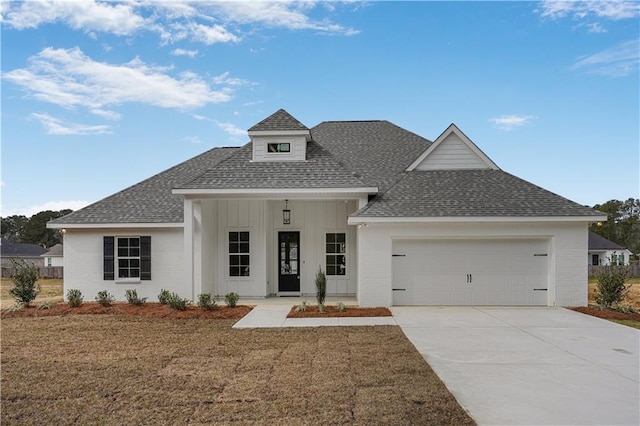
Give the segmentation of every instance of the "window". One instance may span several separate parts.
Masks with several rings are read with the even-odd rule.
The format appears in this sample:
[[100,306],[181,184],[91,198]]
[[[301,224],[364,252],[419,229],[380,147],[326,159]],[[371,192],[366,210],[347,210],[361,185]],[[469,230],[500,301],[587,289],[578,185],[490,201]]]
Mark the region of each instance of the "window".
[[103,239],[103,280],[151,280],[151,236],[122,237],[106,236]]
[[52,266],[52,259],[51,257],[47,257],[47,266],[50,267]]
[[326,233],[326,275],[346,275],[346,233]]
[[290,143],[268,143],[267,148],[269,153],[289,153],[290,151]]
[[597,266],[599,265],[599,255],[597,254],[593,254],[592,257],[592,265]]
[[140,278],[140,241],[139,237],[128,237],[126,238],[117,238],[117,264],[118,278]]
[[229,234],[229,276],[233,277],[246,276],[250,276],[250,248],[249,231],[231,231]]

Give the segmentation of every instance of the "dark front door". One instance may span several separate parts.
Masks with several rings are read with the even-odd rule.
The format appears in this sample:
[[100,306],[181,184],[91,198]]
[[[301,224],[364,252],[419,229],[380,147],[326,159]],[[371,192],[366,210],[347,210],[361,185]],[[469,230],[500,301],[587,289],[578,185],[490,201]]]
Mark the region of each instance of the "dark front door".
[[278,232],[279,250],[279,281],[278,292],[300,292],[300,252],[299,248],[300,244],[300,232]]

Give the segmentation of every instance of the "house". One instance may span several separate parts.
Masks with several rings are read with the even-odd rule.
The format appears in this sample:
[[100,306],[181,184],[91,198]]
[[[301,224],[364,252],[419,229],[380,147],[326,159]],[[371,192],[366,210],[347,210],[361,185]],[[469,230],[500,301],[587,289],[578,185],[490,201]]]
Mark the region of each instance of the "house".
[[103,289],[123,300],[126,289],[135,288],[140,296],[154,299],[163,288],[194,300],[200,293],[223,294],[233,291],[244,297],[260,297],[315,294],[314,276],[320,267],[327,273],[327,295],[355,295],[360,306],[421,305],[587,305],[585,256],[588,224],[606,219],[606,215],[568,200],[503,171],[453,123],[433,142],[386,121],[325,121],[310,129],[282,109],[247,130],[250,141],[242,147],[213,149],[91,205],[48,223],[48,227],[62,229],[64,237],[65,291],[79,288],[89,300]]
[[18,243],[2,238],[0,241],[0,250],[1,264],[2,268],[9,268],[13,267],[13,261],[22,260],[36,267],[40,267],[43,266],[43,260],[40,256],[47,250],[36,244],[24,243]]
[[633,253],[624,247],[614,242],[607,239],[600,235],[590,231],[588,235],[588,254],[587,259],[588,265],[598,266],[599,265],[608,265],[612,263],[616,264],[629,265],[630,258]]
[[43,262],[45,267],[63,267],[63,245],[59,243],[52,247],[42,255],[44,262]]

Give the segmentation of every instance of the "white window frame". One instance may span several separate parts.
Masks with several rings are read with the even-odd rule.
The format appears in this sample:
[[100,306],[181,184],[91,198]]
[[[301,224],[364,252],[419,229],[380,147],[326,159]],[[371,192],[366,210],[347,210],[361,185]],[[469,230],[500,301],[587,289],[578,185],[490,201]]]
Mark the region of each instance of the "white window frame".
[[[344,279],[348,278],[349,271],[347,266],[348,264],[348,233],[344,230],[335,230],[331,231],[326,231],[324,236],[323,247],[324,247],[325,273],[327,277],[331,277],[334,279]],[[340,253],[335,252],[331,253],[327,252],[327,236],[330,234],[340,234],[344,235],[344,252]],[[329,274],[328,266],[327,261],[327,256],[332,256],[335,260],[339,255],[344,257],[344,274]],[[338,266],[338,264],[334,262],[333,266]],[[339,243],[333,242],[331,244],[337,244]]]
[[[227,256],[227,267],[226,274],[229,279],[246,279],[251,277],[251,256],[252,258],[251,249],[251,231],[248,229],[227,229],[227,242],[226,246]],[[248,252],[241,251],[235,252],[231,252],[231,233],[237,233],[240,239],[240,234],[246,232],[248,235],[248,239],[246,243],[248,244]],[[232,265],[231,256],[248,256],[248,265],[244,265],[240,263],[238,267],[240,268],[247,267],[247,275],[231,275],[231,268],[236,266]],[[238,238],[237,244],[239,245],[243,242]],[[237,250],[241,250],[239,246]]]
[[[130,236],[115,236],[114,246],[114,275],[116,283],[137,283],[141,282],[141,244],[141,240],[140,236],[128,235]],[[137,268],[138,272],[138,277],[120,277],[120,260],[126,260],[137,260],[138,264]],[[119,240],[126,240],[137,239],[138,243],[137,250],[138,248],[138,255],[136,256],[126,256],[121,256],[120,251]],[[132,269],[129,265],[128,269],[129,271]],[[130,252],[131,248],[132,247],[128,246]]]

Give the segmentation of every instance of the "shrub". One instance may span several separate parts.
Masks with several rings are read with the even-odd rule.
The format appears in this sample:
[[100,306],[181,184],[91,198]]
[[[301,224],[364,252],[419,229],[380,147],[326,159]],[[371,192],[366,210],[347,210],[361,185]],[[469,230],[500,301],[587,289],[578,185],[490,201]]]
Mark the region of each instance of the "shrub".
[[327,281],[326,276],[321,267],[319,266],[318,272],[317,272],[315,280],[316,290],[316,298],[318,306],[320,312],[324,312],[324,304],[326,296],[326,285]]
[[52,305],[53,306],[52,302],[48,301],[43,301],[45,302],[42,302],[37,305],[37,309],[40,310],[51,309]]
[[37,269],[32,265],[23,260],[19,261],[12,261],[16,271],[12,278],[14,285],[14,287],[9,290],[10,295],[18,302],[22,303],[26,308],[35,299],[40,291],[40,286],[36,283],[38,278]]
[[168,304],[170,308],[181,311],[185,311],[190,303],[189,299],[185,299],[181,298],[178,294],[174,292],[170,296],[168,300]]
[[609,308],[619,304],[625,297],[629,290],[629,287],[625,286],[625,282],[629,274],[629,267],[624,265],[617,265],[612,264],[599,267],[597,275],[597,284],[594,299],[598,305],[604,308]]
[[336,310],[339,312],[343,312],[345,310],[345,306],[343,302],[338,302],[336,306]]
[[302,311],[306,311],[308,306],[308,302],[305,300],[303,300],[298,306],[297,304],[296,311],[298,312]]
[[17,302],[13,305],[5,309],[5,312],[9,313],[16,312],[24,310],[25,305],[21,302],[19,301],[15,301]]
[[125,291],[125,295],[128,302],[128,303],[133,305],[140,306],[146,303],[147,298],[142,298],[138,297],[137,292],[137,290],[133,289],[129,289]]
[[198,297],[198,306],[203,309],[208,310],[214,310],[216,307],[216,302],[214,298],[213,299],[210,293],[203,293],[205,294],[200,294]]
[[227,306],[232,308],[236,306],[238,301],[240,297],[238,293],[232,292],[230,292],[225,295],[225,302]]
[[69,306],[73,308],[81,306],[83,302],[83,297],[81,291],[77,289],[69,289],[67,293],[67,298]]
[[171,296],[171,292],[170,291],[165,289],[161,289],[161,291],[159,295],[158,294],[158,299],[160,304],[168,304],[169,300]]
[[115,297],[107,292],[108,291],[100,291],[95,298],[95,299],[100,305],[104,307],[108,307],[112,305],[113,301],[115,301]]

